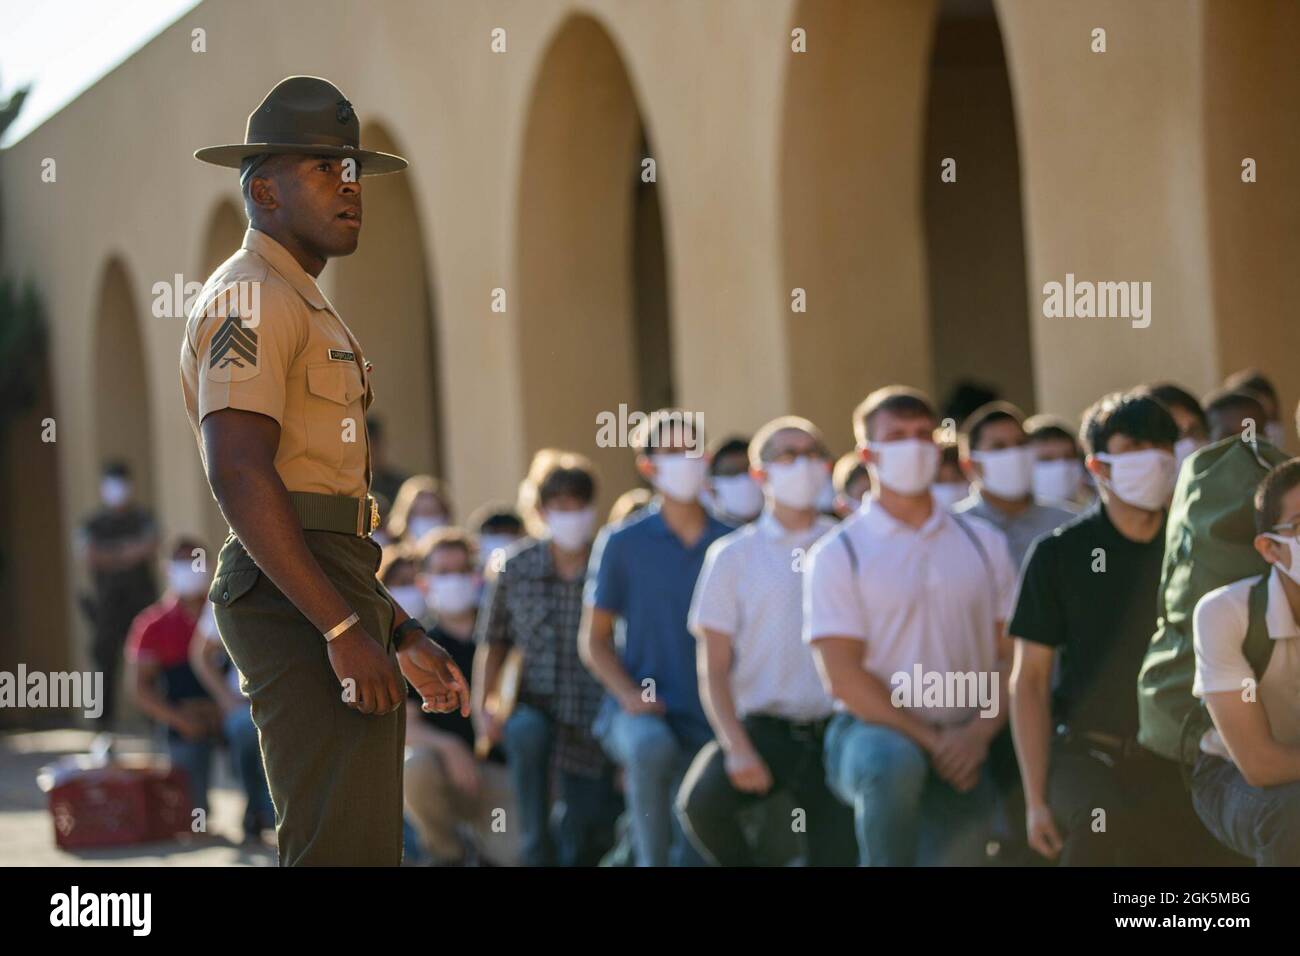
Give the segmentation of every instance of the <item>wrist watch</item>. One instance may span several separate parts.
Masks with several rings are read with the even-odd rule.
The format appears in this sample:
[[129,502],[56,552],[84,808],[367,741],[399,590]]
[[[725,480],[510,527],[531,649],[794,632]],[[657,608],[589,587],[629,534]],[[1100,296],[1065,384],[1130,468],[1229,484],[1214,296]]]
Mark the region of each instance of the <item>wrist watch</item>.
[[404,641],[406,634],[412,631],[418,631],[422,636],[425,632],[419,621],[412,617],[409,617],[393,631],[394,645],[400,648]]

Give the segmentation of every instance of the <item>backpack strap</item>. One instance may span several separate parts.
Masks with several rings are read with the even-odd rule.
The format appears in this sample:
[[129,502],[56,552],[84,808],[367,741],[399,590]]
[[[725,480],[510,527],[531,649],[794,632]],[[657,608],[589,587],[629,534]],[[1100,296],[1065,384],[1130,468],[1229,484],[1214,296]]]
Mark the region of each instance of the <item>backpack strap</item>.
[[1243,643],[1243,653],[1254,672],[1257,684],[1262,679],[1272,655],[1274,642],[1268,634],[1266,616],[1268,597],[1268,587],[1270,572],[1264,572],[1250,590],[1248,600],[1248,622],[1246,634]]
[[996,604],[997,587],[996,580],[990,557],[978,536],[965,520],[961,516],[950,512],[950,516],[967,536],[976,550],[988,576]]

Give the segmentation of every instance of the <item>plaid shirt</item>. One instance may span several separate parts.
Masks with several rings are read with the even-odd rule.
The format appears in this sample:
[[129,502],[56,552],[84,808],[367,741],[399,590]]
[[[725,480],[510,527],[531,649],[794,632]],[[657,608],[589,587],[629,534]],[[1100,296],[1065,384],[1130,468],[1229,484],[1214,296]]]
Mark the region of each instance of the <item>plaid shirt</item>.
[[517,645],[522,650],[524,663],[518,700],[541,711],[555,723],[555,761],[557,769],[594,777],[605,771],[608,759],[590,731],[605,692],[579,659],[577,641],[583,606],[584,575],[566,581],[556,573],[549,540],[544,539],[509,551],[500,572],[488,580],[475,635],[478,643]]

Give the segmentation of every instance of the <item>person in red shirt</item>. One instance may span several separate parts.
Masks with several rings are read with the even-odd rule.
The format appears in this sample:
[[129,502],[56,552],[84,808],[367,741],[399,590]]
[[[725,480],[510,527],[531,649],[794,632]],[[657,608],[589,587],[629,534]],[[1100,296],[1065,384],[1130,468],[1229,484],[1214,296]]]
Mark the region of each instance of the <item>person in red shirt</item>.
[[192,808],[203,810],[206,815],[212,752],[220,740],[221,717],[219,708],[192,670],[189,660],[190,643],[203,608],[210,580],[204,546],[191,538],[178,539],[167,564],[167,589],[159,600],[145,609],[134,619],[126,642],[126,657],[135,704],[144,713],[167,728],[167,747],[173,765],[184,769],[188,777]]

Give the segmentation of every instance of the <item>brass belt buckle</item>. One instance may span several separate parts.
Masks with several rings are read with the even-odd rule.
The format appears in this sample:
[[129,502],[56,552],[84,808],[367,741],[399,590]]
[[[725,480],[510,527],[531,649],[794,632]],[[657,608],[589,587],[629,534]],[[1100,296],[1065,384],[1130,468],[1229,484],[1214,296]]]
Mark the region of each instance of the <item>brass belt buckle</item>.
[[380,519],[377,501],[373,496],[366,496],[369,503],[369,529],[368,533],[372,533],[379,528]]

